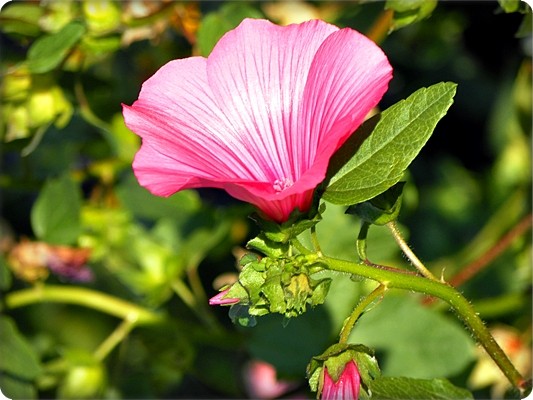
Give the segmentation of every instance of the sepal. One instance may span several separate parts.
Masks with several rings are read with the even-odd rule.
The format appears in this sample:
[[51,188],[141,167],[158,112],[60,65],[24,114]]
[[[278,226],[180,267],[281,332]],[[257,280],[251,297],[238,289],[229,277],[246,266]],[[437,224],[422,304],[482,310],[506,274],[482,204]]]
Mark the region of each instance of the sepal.
[[403,188],[406,182],[398,182],[381,194],[371,199],[358,204],[353,205],[348,208],[346,212],[348,214],[353,214],[359,216],[363,221],[377,225],[384,225],[392,221],[396,220],[399,214],[401,207]]
[[[322,218],[321,216],[327,206],[323,203],[318,207],[302,214],[297,208],[291,213],[288,220],[280,224],[272,221],[261,218],[257,213],[252,214],[250,218],[256,222],[261,229],[264,240],[274,243],[281,244],[287,244],[290,240],[295,238],[301,233],[316,225]],[[253,243],[248,245],[253,247]]]
[[339,379],[347,363],[352,361],[356,364],[360,377],[361,387],[359,393],[359,399],[368,399],[371,395],[369,387],[373,381],[382,375],[372,349],[360,344],[355,345],[351,344],[337,343],[330,347],[320,355],[313,357],[307,368],[307,374],[311,390],[316,391],[319,398],[322,390],[325,368],[326,368],[329,375],[335,382]]

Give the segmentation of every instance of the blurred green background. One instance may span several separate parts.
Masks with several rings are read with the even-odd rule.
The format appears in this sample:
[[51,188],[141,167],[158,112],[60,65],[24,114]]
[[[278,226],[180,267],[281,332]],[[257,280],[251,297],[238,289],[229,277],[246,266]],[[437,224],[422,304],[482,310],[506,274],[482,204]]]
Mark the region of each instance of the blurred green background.
[[[196,55],[207,56],[219,37],[246,17],[265,18],[283,24],[315,18],[362,31],[380,44],[394,68],[394,77],[380,106],[383,110],[421,87],[444,81],[459,83],[454,104],[409,170],[400,222],[414,251],[436,274],[460,286],[523,373],[531,377],[531,11],[526,4],[508,0],[480,2],[391,1],[387,2],[253,2],[88,1],[11,1],[0,12],[1,87],[0,232],[0,288],[2,292],[0,358],[0,390],[14,398],[219,398],[268,397],[258,389],[252,361],[262,359],[292,384],[270,394],[310,397],[304,375],[307,362],[334,342],[344,319],[370,285],[336,274],[327,303],[286,324],[277,316],[260,317],[256,328],[233,327],[224,308],[209,308],[206,300],[237,275],[236,261],[258,229],[247,216],[253,210],[217,190],[184,191],[164,200],[151,195],[137,184],[130,168],[140,142],[124,125],[120,105],[133,103],[143,82],[168,60]],[[358,323],[351,339],[375,348],[384,374],[425,378],[446,377],[459,386],[470,388],[477,398],[503,397],[506,383],[476,347],[462,326],[439,302],[425,306],[420,296],[395,291]],[[330,204],[317,230],[325,253],[353,258],[359,220]],[[375,263],[407,265],[386,229],[371,228],[368,254]],[[91,299],[94,292],[73,291],[70,298],[51,303],[38,301],[42,288],[86,288],[109,295],[101,307],[69,304]],[[138,307],[149,314],[139,322],[128,322],[127,314]],[[124,299],[127,305],[112,303],[111,298]]]

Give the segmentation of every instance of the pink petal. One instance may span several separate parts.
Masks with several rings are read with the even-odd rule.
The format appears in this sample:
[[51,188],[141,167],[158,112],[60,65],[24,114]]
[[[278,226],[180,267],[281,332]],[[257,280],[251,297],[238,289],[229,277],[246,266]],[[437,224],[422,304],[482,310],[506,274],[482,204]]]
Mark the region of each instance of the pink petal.
[[270,364],[260,360],[252,360],[247,363],[244,369],[244,382],[247,394],[250,398],[257,399],[269,399],[278,398],[288,391],[293,389],[298,386],[298,383],[278,379],[276,369]]
[[144,83],[138,100],[130,107],[124,105],[123,112],[127,126],[144,139],[132,166],[139,182],[155,194],[167,196],[181,189],[203,187],[223,188],[234,197],[255,205],[268,217],[279,222],[285,221],[295,208],[305,211],[310,207],[314,188],[323,180],[330,157],[359,125],[365,116],[381,97],[391,76],[390,67],[383,53],[372,42],[353,30],[342,29],[317,20],[281,28],[265,20],[245,20],[235,29],[227,33],[219,42],[208,59],[196,57],[169,62]]
[[357,400],[359,395],[360,387],[360,374],[354,361],[350,361],[345,366],[340,376],[336,382],[330,377],[326,367],[324,367],[324,376],[323,389],[321,395],[321,400],[338,400],[342,399],[349,400]]
[[356,31],[346,28],[332,34],[323,42],[314,59],[304,93],[304,100],[300,114],[300,126],[305,131],[298,134],[308,136],[301,158],[312,163],[304,167],[308,171],[312,168],[320,168],[329,161],[332,155],[361,124],[366,116],[378,103],[387,89],[388,83],[392,77],[392,70],[384,53],[372,41]]
[[[263,173],[259,168],[253,171],[249,168],[255,166],[250,151],[243,151],[240,141],[232,135],[232,130],[227,121],[212,101],[212,95],[206,81],[205,68],[206,59],[197,57],[169,62],[144,83],[138,100],[130,107],[124,105],[123,112],[127,126],[143,138],[143,144],[135,159],[133,167],[140,182],[155,194],[162,195],[169,195],[184,188],[205,186],[211,179],[227,181],[258,181]],[[174,179],[168,179],[169,172]]]
[[245,19],[238,28],[227,33],[217,44],[209,57],[207,67],[208,80],[218,105],[231,122],[235,130],[243,134],[242,138],[244,145],[256,151],[260,167],[266,171],[268,180],[273,183],[277,180],[287,179],[294,183],[300,178],[302,160],[296,157],[298,148],[304,145],[306,138],[300,136],[301,130],[298,129],[298,114],[308,73],[317,49],[328,36],[339,29],[319,20],[284,27],[275,25],[268,21]]
[[225,298],[229,290],[230,289],[226,289],[218,293],[218,294],[213,297],[209,299],[209,305],[229,305],[238,303],[241,300],[237,298]]

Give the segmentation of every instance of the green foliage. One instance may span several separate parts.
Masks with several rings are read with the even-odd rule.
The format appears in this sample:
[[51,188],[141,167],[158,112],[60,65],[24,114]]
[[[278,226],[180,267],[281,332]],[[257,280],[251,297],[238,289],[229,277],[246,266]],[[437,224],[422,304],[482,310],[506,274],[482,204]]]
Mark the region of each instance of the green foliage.
[[37,356],[22,334],[18,330],[14,322],[9,318],[4,316],[0,316],[0,330],[2,337],[0,344],[0,385],[4,394],[10,398],[36,398],[36,393],[33,382],[41,373],[41,367]]
[[391,29],[396,30],[407,26],[429,17],[437,5],[437,0],[387,0],[385,7],[387,9],[394,10],[393,23]]
[[417,399],[421,400],[430,399],[472,399],[473,397],[469,391],[456,387],[446,380],[442,379],[424,380],[422,379],[390,377],[383,377],[374,381],[371,387],[374,397],[386,400],[399,399],[406,400]]
[[31,47],[28,51],[28,67],[31,73],[45,73],[50,71],[57,67],[65,58],[77,42],[78,42],[85,32],[85,27],[81,24],[77,22],[71,22],[63,27],[61,30],[56,33],[41,37],[33,43]]
[[313,307],[324,303],[327,294],[331,283],[331,278],[314,279],[310,276],[313,271],[320,267],[314,263],[314,257],[307,257],[303,255],[292,257],[285,254],[275,258],[265,257],[261,259],[255,256],[244,256],[240,262],[242,269],[239,275],[239,280],[230,287],[225,297],[233,299],[239,299],[239,303],[233,306],[234,321],[244,320],[246,326],[253,319],[241,314],[245,305],[248,315],[259,316],[278,312],[288,318],[296,317],[304,313],[309,305]]
[[2,31],[6,33],[31,36],[36,36],[41,32],[38,26],[38,22],[43,15],[45,10],[37,4],[25,3],[20,2],[12,4],[9,7],[5,7],[0,14],[0,20],[2,23]]
[[[86,1],[8,2],[0,12],[1,79],[0,216],[0,390],[9,398],[251,398],[248,388],[258,384],[245,373],[250,360],[269,362],[279,378],[294,382],[297,396],[311,397],[304,388],[305,370],[310,361],[317,368],[309,370],[312,388],[317,388],[323,363],[337,373],[348,357],[356,360],[363,382],[360,399],[472,398],[470,393],[446,381],[474,390],[475,398],[504,398],[506,388],[498,369],[491,371],[456,317],[437,304],[429,305],[411,293],[386,292],[383,299],[374,300],[356,322],[348,344],[336,343],[347,317],[377,283],[349,274],[327,270],[317,259],[319,254],[357,261],[357,236],[366,221],[384,223],[393,218],[409,237],[409,243],[436,277],[449,281],[473,264],[483,266],[458,286],[491,328],[504,329],[517,353],[508,352],[519,369],[531,339],[531,245],[529,227],[513,234],[531,211],[531,63],[518,37],[531,34],[531,8],[524,2],[501,0],[497,3],[453,4],[416,0],[377,2],[130,2]],[[389,108],[367,121],[332,160],[325,183],[317,192],[310,213],[295,213],[283,224],[246,217],[250,209],[213,191],[182,191],[168,198],[155,197],[137,183],[130,167],[141,140],[124,125],[120,103],[132,104],[144,80],[169,60],[194,55],[208,56],[217,40],[245,18],[267,18],[284,25],[302,18],[318,18],[366,33],[383,48],[394,68],[394,78],[381,106]],[[365,233],[365,253],[360,264],[381,271],[391,267],[412,270],[385,226],[372,225]],[[51,268],[90,268],[95,279],[80,286]],[[242,301],[227,308],[209,307],[207,299],[223,287]],[[33,267],[45,271],[38,283],[22,281],[20,271],[31,272]],[[483,381],[471,371],[483,367]],[[495,259],[488,256],[494,249],[504,249]],[[438,134],[424,147],[438,123]],[[399,187],[404,185],[399,216]],[[229,323],[229,317],[247,329]]]
[[467,390],[459,388],[444,379],[420,379],[401,377],[389,377],[381,376],[380,368],[372,350],[363,345],[349,345],[338,343],[330,347],[320,355],[313,357],[307,369],[310,385],[313,391],[319,390],[319,384],[325,368],[333,381],[338,381],[347,363],[353,361],[357,366],[361,382],[361,391],[359,395],[361,399],[371,399],[371,398],[392,400],[415,399],[473,399],[472,394]]
[[516,12],[527,13],[531,14],[531,10],[530,5],[526,2],[518,0],[498,0],[498,2],[502,10],[507,13],[512,13]]
[[397,219],[401,209],[402,191],[405,182],[399,182],[384,192],[370,200],[349,207],[347,211],[348,214],[354,214],[360,217],[363,221],[379,225],[384,225]]
[[9,289],[12,283],[12,277],[6,261],[4,257],[0,255],[0,290],[5,290]]
[[81,231],[80,219],[81,199],[81,195],[77,185],[69,176],[65,175],[63,177],[51,180],[45,185],[31,212],[31,216],[32,226],[36,237],[43,241],[56,244],[73,244],[77,239]]
[[440,83],[427,88],[420,89],[406,99],[401,101],[365,123],[340,150],[331,161],[329,176],[323,198],[335,204],[346,205],[356,204],[372,198],[394,185],[401,179],[406,169],[428,140],[439,120],[444,116],[451,105],[456,89],[456,83]]
[[362,343],[385,352],[386,356],[382,366],[384,376],[407,376],[415,378],[433,378],[453,376],[463,370],[474,359],[474,345],[470,336],[461,325],[445,316],[432,312],[413,299],[403,298],[399,302],[397,297],[391,294],[375,307],[361,318],[351,336],[351,340],[358,343]]

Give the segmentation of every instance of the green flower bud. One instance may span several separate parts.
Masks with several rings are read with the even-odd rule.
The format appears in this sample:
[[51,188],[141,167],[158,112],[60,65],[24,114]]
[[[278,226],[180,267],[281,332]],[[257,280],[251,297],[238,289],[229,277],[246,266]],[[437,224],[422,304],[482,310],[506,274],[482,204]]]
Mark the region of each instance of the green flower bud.
[[66,98],[62,90],[58,85],[39,88],[31,92],[30,96],[27,103],[29,122],[31,127],[36,128],[54,122],[59,128],[63,127],[69,122],[73,112],[73,108],[71,104]]
[[92,365],[79,365],[71,367],[58,389],[58,397],[65,399],[91,399],[100,398],[106,384],[106,374],[102,364],[94,364]]
[[55,33],[59,31],[76,17],[78,5],[78,2],[74,1],[51,1],[46,4],[46,8],[45,15],[39,19],[39,25],[45,32]]
[[363,345],[351,345],[342,343],[338,343],[329,347],[325,352],[318,356],[313,357],[307,368],[307,374],[311,390],[319,392],[323,391],[325,374],[334,382],[338,382],[345,371],[346,366],[351,362],[355,364],[360,381],[361,387],[358,393],[362,399],[369,398],[369,386],[375,378],[380,377],[381,373],[378,365],[372,350]]
[[9,103],[2,106],[2,117],[6,125],[3,130],[4,132],[4,136],[3,141],[8,142],[14,140],[28,137],[30,134],[28,110],[25,104],[20,105]]
[[103,0],[89,0],[84,2],[82,7],[89,33],[95,36],[101,36],[111,32],[119,28],[121,23],[121,11],[115,2]]
[[26,68],[20,68],[12,72],[7,74],[3,77],[2,88],[2,94],[3,100],[8,102],[17,101],[22,101],[26,99],[30,90],[32,81],[31,76]]
[[[317,280],[311,278],[310,270],[316,268],[316,264],[306,256],[298,255],[293,258],[277,258],[265,257],[261,259],[254,255],[246,255],[241,261],[242,269],[238,281],[228,289],[225,298],[238,300],[238,305],[233,305],[232,309],[239,309],[237,321],[243,317],[243,307],[250,316],[260,316],[269,313],[279,313],[288,318],[298,316],[306,311],[307,305],[315,306],[324,303],[331,282],[329,278]],[[245,322],[250,319],[244,318]]]

